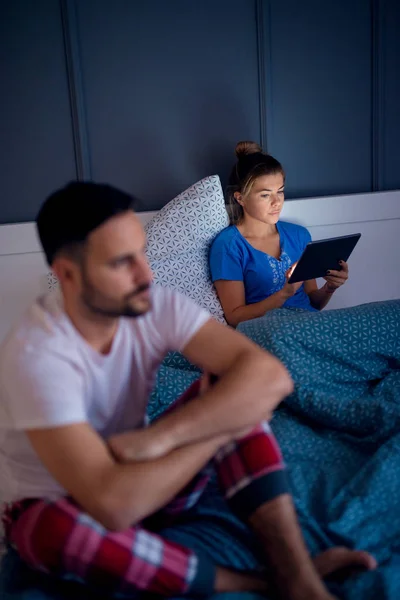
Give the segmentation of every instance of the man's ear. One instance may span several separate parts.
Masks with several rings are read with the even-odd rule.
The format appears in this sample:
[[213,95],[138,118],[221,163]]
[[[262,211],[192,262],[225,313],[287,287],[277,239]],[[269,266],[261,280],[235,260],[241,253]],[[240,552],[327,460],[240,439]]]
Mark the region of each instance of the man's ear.
[[52,263],[51,267],[60,284],[64,284],[73,282],[78,280],[79,275],[79,271],[80,271],[78,263],[72,259],[66,256],[57,256]]
[[242,195],[241,196],[240,192],[235,192],[234,195],[235,200],[242,206],[243,206],[243,202]]

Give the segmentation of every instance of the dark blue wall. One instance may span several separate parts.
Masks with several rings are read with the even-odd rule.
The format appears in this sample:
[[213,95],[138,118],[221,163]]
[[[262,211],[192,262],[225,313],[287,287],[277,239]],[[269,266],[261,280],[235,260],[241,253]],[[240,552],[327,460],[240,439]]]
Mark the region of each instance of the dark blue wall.
[[400,35],[400,2],[396,0],[234,0],[154,0],[150,2],[126,0],[3,0],[0,4],[0,32],[2,96],[0,118],[1,141],[0,156],[0,223],[32,220],[44,196],[73,177],[107,181],[134,193],[142,199],[141,210],[157,209],[198,178],[217,171],[224,181],[234,158],[233,149],[238,139],[256,139],[283,162],[287,173],[288,197],[360,192],[400,187]]
[[93,179],[102,179],[134,191],[144,202],[146,209],[158,208],[199,178],[215,172],[225,173],[232,161],[235,142],[243,137],[260,138],[258,86],[258,70],[255,3],[248,0],[154,0],[147,2],[118,1],[111,4],[110,0],[97,0],[95,11],[93,1],[78,2],[78,22],[81,44],[82,71],[86,97],[88,131]]
[[59,4],[53,0],[42,0],[35,2],[28,0],[1,0],[0,5],[0,81],[1,89],[0,114],[0,223],[25,221],[33,218],[44,195],[65,181],[75,176],[74,153],[67,80],[64,54],[62,25]]
[[371,75],[372,40],[371,33],[371,2],[364,0],[306,0],[276,0],[269,3],[270,9],[265,16],[267,48],[267,98],[268,150],[282,160],[288,174],[286,194],[293,197],[360,192],[370,191],[371,187],[371,150],[372,146],[371,95],[372,80]]

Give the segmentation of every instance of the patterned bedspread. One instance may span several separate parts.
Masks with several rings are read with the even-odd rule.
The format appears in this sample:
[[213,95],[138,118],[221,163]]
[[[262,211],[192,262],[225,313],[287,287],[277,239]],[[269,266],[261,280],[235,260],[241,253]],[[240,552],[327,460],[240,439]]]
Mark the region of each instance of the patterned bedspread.
[[[276,310],[265,317],[240,325],[241,331],[279,357],[288,367],[295,382],[295,391],[276,413],[272,425],[288,464],[293,493],[302,528],[311,552],[315,553],[331,545],[340,544],[370,550],[380,562],[377,572],[355,575],[335,590],[341,597],[351,600],[398,600],[400,593],[400,301],[391,301],[313,314],[288,310]],[[167,533],[174,539],[205,549],[220,562],[242,568],[255,567],[261,559],[253,536],[230,513],[214,484],[195,511],[191,522]],[[164,366],[159,373],[159,384],[167,396],[184,382],[173,378],[178,360],[176,356],[168,359],[175,368]],[[186,382],[194,377],[195,373],[186,372]],[[154,402],[156,407],[160,389],[155,391]]]

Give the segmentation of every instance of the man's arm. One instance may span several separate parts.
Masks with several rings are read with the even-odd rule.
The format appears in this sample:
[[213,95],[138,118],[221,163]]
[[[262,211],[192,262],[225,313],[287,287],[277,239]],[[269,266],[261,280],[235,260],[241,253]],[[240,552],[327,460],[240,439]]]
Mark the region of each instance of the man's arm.
[[281,362],[239,333],[210,319],[187,344],[183,351],[184,355],[192,362],[204,370],[219,376],[218,381],[203,394],[161,418],[148,428],[136,432],[123,434],[110,440],[122,453],[125,446],[127,456],[141,460],[163,455],[182,446],[226,434],[234,437],[238,431],[254,426],[264,419],[270,419],[273,411],[282,400],[293,391],[293,386],[289,374]]
[[226,437],[218,437],[177,450],[153,461],[137,462],[127,465],[118,464],[111,455],[107,446],[98,434],[86,423],[51,428],[25,431],[34,449],[44,465],[61,486],[71,495],[86,512],[107,528],[111,530],[122,530],[139,522],[167,504],[198,472],[212,457],[221,446],[228,441]]

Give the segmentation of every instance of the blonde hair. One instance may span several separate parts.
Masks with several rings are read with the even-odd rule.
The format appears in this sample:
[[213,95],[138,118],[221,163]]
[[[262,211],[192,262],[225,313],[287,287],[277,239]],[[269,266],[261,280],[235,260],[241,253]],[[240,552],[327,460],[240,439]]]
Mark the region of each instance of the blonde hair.
[[226,195],[228,199],[230,208],[229,213],[231,224],[237,224],[242,221],[244,214],[243,207],[239,204],[234,195],[237,191],[245,198],[250,192],[256,180],[262,176],[280,173],[285,177],[285,175],[282,165],[273,156],[264,153],[260,145],[252,141],[241,141],[237,143],[235,150],[237,161],[232,170],[226,190]]

